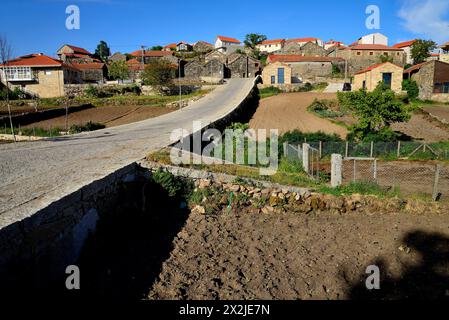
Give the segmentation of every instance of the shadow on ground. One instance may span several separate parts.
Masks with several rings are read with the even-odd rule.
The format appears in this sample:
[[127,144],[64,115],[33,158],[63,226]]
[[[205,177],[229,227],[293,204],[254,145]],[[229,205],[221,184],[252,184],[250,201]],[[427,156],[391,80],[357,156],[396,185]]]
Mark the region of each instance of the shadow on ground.
[[189,213],[188,209],[180,209],[180,205],[184,200],[170,197],[165,189],[153,182],[146,182],[144,188],[138,184],[121,192],[121,199],[113,213],[106,218],[99,221],[97,232],[88,239],[81,254],[78,265],[82,271],[82,280],[83,288],[78,292],[83,296],[79,298],[106,298],[132,300],[144,299],[160,273],[163,263],[169,256],[172,249],[172,242],[184,225]]
[[434,300],[449,299],[449,238],[440,234],[434,233],[428,233],[421,231],[415,231],[405,235],[402,241],[405,248],[417,253],[419,257],[416,264],[406,264],[402,266],[402,274],[397,277],[391,276],[385,273],[388,266],[383,258],[379,258],[372,263],[380,268],[381,275],[380,290],[367,290],[365,282],[369,275],[361,275],[358,281],[348,290],[348,298],[356,300],[397,300],[401,299],[426,300]]

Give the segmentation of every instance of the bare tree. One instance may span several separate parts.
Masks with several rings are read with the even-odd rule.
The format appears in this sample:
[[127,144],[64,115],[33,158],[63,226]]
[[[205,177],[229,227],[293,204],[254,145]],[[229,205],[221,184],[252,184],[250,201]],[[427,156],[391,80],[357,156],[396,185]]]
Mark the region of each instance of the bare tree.
[[[11,59],[12,53],[12,49],[5,35],[0,35],[0,58],[3,65],[3,74],[5,79],[6,91],[6,100],[8,111],[12,136],[13,134],[14,143],[16,143],[16,138],[14,130],[14,128],[12,120],[11,109],[9,98],[9,91],[8,72],[7,72],[9,60]],[[2,74],[0,71],[0,76],[1,78]]]

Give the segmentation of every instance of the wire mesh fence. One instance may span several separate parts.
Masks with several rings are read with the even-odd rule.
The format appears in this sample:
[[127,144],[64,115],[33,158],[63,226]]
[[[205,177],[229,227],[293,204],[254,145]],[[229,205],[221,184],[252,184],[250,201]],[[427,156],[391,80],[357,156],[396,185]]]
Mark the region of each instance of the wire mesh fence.
[[343,162],[342,174],[343,176],[343,184],[366,182],[371,182],[390,190],[395,191],[402,195],[430,196],[436,200],[449,200],[449,165],[442,163],[414,161],[380,161],[376,159],[360,158],[346,158]]
[[[330,158],[332,154],[342,154],[345,158],[352,157],[365,157],[382,159],[387,160],[403,159],[442,160],[449,160],[449,142],[427,143],[410,141],[384,142],[370,142],[364,143],[344,142],[306,142],[312,147],[320,151],[320,158]],[[295,150],[300,149],[302,145],[287,143],[288,147],[288,157],[294,157],[296,153]]]

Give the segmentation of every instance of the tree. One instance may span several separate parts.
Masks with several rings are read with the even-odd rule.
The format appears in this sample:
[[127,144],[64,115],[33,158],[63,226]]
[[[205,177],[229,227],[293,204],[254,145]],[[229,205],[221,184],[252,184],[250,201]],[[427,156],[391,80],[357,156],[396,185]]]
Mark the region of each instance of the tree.
[[394,60],[392,56],[386,55],[381,55],[380,57],[380,61],[381,63],[385,63],[388,62],[393,63]]
[[[0,58],[3,66],[3,70],[7,69],[8,67],[8,63],[11,58],[12,54],[12,49],[5,35],[0,35]],[[6,101],[7,105],[10,124],[11,132],[13,136],[14,142],[15,144],[16,142],[16,138],[12,119],[11,108],[9,98],[9,83],[7,75],[7,72],[4,72],[5,77],[6,95]],[[2,75],[2,73],[0,73],[0,78]]]
[[418,39],[412,44],[411,49],[411,56],[415,65],[418,64],[425,62],[428,57],[430,57],[430,53],[437,48],[437,44],[434,42],[435,41]]
[[95,56],[96,56],[101,60],[104,62],[108,60],[107,59],[111,54],[110,48],[108,46],[106,42],[102,40],[97,46],[96,50],[95,51]]
[[151,50],[154,51],[160,51],[164,48],[162,46],[158,45],[151,47]]
[[129,78],[130,74],[128,67],[125,61],[115,61],[110,64],[108,70],[108,74],[110,79],[115,80],[125,80]]
[[165,60],[159,59],[153,61],[146,65],[144,70],[142,74],[142,81],[144,85],[148,85],[156,87],[160,92],[164,87],[168,87],[172,86],[176,71],[177,68],[167,61]]
[[352,137],[358,140],[368,141],[379,140],[392,140],[397,138],[397,134],[390,129],[391,123],[403,122],[407,122],[410,118],[409,110],[404,104],[397,99],[393,91],[387,88],[381,82],[373,92],[368,92],[361,90],[354,92],[343,93],[343,92],[338,93],[338,98],[341,105],[353,111],[359,122],[351,128],[351,133]]
[[245,46],[252,49],[255,49],[257,45],[266,40],[267,40],[267,37],[265,35],[259,34],[255,33],[257,34],[247,34],[244,41]]

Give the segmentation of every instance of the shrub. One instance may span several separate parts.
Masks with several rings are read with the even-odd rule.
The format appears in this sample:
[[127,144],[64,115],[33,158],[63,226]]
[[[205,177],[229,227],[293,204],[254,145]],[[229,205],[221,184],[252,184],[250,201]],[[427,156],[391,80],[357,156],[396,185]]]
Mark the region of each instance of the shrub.
[[417,82],[413,80],[404,80],[402,84],[402,86],[403,90],[407,91],[407,96],[409,100],[415,100],[418,98],[419,94],[419,88]]
[[69,133],[78,133],[98,130],[106,128],[105,127],[105,125],[99,123],[95,123],[90,121],[84,125],[80,126],[81,125],[72,125],[69,131],[71,132]]
[[336,134],[331,135],[320,131],[315,133],[304,133],[298,130],[293,130],[295,131],[290,131],[281,136],[279,140],[281,145],[285,142],[292,144],[301,144],[305,142],[305,141],[310,142],[316,142],[320,141],[325,142],[340,142],[343,140]]
[[259,90],[260,98],[263,99],[268,97],[277,95],[281,93],[282,92],[279,88],[271,86],[269,87],[263,88]]
[[155,60],[146,66],[142,74],[142,80],[144,85],[148,85],[153,86],[159,89],[162,87],[170,87],[173,82],[173,78],[175,77],[176,67],[175,67],[167,61],[163,60]]
[[171,197],[179,197],[188,198],[192,196],[193,192],[193,184],[184,179],[175,176],[171,173],[164,170],[160,169],[157,171],[153,172],[151,179],[155,183],[160,185],[163,189],[167,191],[167,194]]

